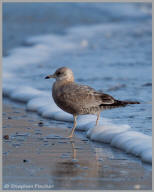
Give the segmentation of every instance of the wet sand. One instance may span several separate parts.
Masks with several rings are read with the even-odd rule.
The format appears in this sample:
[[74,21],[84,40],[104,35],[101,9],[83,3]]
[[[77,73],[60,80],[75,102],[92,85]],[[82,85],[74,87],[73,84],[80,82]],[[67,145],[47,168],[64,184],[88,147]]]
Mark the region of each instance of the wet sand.
[[[136,158],[124,153],[117,149],[112,148],[107,145],[91,142],[85,136],[76,130],[73,140],[63,138],[69,134],[71,130],[66,127],[63,123],[45,119],[43,119],[39,116],[30,112],[26,112],[24,108],[8,103],[3,103],[3,136],[6,135],[3,139],[3,189],[36,189],[34,190],[47,189],[49,190],[54,189],[107,189],[113,190],[124,189],[152,189],[152,174],[150,166],[144,164]],[[70,123],[68,127],[72,126]]]

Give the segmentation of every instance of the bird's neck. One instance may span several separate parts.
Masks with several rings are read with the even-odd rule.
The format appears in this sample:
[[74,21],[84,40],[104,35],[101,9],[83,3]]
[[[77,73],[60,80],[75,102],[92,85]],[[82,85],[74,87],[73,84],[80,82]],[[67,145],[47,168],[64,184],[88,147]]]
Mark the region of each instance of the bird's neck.
[[63,86],[74,82],[74,78],[73,80],[67,79],[69,80],[56,80],[56,81],[53,85],[54,89],[57,89],[58,87],[58,89]]
[[58,77],[56,78],[56,82],[60,83],[58,82],[63,83],[67,82],[65,83],[74,82],[74,76],[70,75],[69,74],[66,78],[66,76]]
[[57,80],[56,81],[55,83],[59,85],[64,85],[69,83],[73,83],[74,82],[74,78],[70,78],[66,79],[63,79],[59,80],[61,79]]

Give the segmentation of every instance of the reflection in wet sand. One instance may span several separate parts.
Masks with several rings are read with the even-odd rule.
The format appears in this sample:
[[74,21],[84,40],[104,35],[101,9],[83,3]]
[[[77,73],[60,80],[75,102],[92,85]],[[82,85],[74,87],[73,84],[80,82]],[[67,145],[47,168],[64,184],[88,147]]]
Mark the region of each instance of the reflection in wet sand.
[[73,141],[71,139],[70,142],[72,146],[72,159],[75,160],[76,160],[76,149]]
[[[53,178],[55,189],[112,189],[136,189],[136,184],[141,187],[144,188],[144,184],[140,180],[140,176],[144,174],[144,170],[143,166],[136,162],[129,162],[126,154],[126,157],[119,152],[115,148],[115,154],[112,149],[95,147],[93,151],[88,152],[89,148],[83,151],[77,148],[76,147],[77,143],[70,141],[69,143],[72,149],[72,156],[61,161],[57,161],[54,168],[51,174]],[[135,170],[138,169],[138,171]],[[89,156],[90,153],[90,158]]]
[[[94,178],[99,177],[98,166],[97,168],[98,164],[96,162],[96,158],[93,162],[92,158],[88,158],[88,156],[86,156],[89,152],[87,153],[84,150],[85,155],[84,154],[85,159],[81,158],[83,155],[79,154],[82,153],[82,152],[77,149],[74,141],[70,141],[70,143],[72,150],[72,156],[68,159],[66,159],[62,161],[58,161],[56,164],[54,169],[52,173],[55,187],[60,188],[70,187],[70,189],[77,188],[85,188],[92,184],[89,183],[91,179]],[[97,186],[98,185],[93,183],[97,182],[99,181],[95,181],[92,183],[93,187]],[[91,178],[90,180],[89,179],[90,178]]]

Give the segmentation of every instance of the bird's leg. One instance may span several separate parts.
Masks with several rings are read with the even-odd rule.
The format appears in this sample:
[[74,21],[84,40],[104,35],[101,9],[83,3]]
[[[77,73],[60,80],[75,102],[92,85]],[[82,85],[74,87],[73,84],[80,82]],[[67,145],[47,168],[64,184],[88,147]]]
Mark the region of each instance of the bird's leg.
[[100,116],[100,112],[98,112],[97,115],[96,126],[97,126]]
[[74,123],[71,133],[68,137],[68,138],[72,138],[73,136],[74,131],[76,127],[77,123],[76,121],[77,117],[76,115],[73,115],[74,119]]

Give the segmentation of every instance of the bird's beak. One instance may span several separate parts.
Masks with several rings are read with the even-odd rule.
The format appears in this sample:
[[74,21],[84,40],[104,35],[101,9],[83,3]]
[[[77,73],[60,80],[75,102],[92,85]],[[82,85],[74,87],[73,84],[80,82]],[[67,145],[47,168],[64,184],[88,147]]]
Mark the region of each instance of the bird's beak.
[[45,77],[45,79],[56,78],[56,75],[54,73],[53,75],[49,75]]

